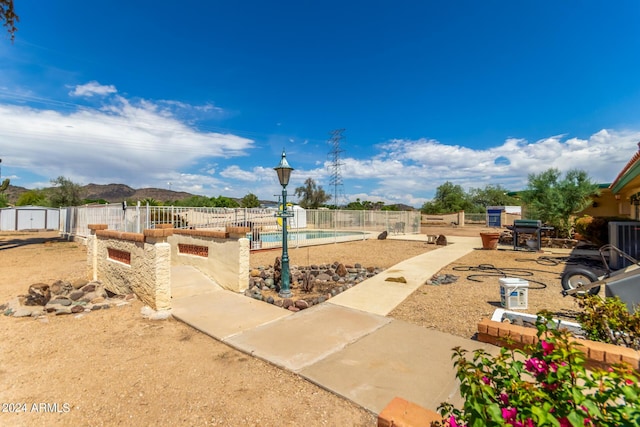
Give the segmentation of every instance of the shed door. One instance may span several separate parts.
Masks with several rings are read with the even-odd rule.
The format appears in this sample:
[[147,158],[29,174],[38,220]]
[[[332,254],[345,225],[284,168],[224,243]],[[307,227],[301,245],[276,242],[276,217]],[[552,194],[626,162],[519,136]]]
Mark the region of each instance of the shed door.
[[488,222],[487,226],[494,227],[501,227],[501,216],[502,210],[493,209],[489,209],[488,211],[487,209]]
[[26,209],[24,210],[18,210],[17,212],[18,216],[17,221],[17,230],[23,230],[46,229],[45,217],[46,218],[46,210],[38,210]]

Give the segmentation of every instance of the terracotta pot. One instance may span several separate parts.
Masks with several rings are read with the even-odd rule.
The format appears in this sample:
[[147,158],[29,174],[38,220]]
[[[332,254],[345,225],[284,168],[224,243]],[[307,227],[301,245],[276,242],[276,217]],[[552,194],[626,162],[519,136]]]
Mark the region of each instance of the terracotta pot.
[[498,242],[500,237],[500,233],[480,233],[482,240],[483,249],[488,249],[493,250],[497,249]]

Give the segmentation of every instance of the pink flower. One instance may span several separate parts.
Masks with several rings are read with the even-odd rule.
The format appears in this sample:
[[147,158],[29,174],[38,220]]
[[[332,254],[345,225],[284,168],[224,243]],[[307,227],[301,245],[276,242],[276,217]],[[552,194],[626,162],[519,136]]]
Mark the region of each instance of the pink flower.
[[530,372],[540,374],[547,374],[549,369],[547,363],[543,360],[535,358],[532,358],[526,361],[525,366],[526,370]]
[[507,394],[503,393],[501,393],[499,397],[499,399],[504,406],[505,404],[505,406],[509,404],[509,398]]
[[503,419],[507,422],[509,423],[513,423],[517,414],[517,409],[515,408],[502,408],[501,410]]
[[484,376],[482,378],[483,383],[487,385],[491,384],[490,383],[490,381],[488,377]]
[[543,349],[543,352],[545,356],[550,354],[554,349],[555,348],[554,344],[543,340],[540,342]]
[[570,424],[569,420],[565,417],[558,419],[559,422],[561,427],[572,427],[571,422]]
[[459,424],[457,422],[454,416],[450,416],[449,421],[448,419],[450,427],[466,427],[465,425]]

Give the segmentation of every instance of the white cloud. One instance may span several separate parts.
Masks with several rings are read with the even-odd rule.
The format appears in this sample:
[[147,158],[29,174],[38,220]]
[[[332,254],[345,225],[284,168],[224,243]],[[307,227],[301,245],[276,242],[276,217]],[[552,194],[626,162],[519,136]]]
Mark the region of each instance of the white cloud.
[[[198,162],[213,158],[229,158],[246,155],[253,146],[253,140],[230,134],[198,131],[177,119],[152,102],[144,100],[135,103],[117,95],[111,104],[105,104],[101,110],[78,108],[71,112],[66,112],[13,105],[0,105],[0,137],[3,141],[3,155],[10,163],[12,167],[34,172],[46,177],[65,176],[82,183],[95,182],[99,183],[122,182],[134,186],[144,185],[161,186],[170,179],[163,178],[170,171],[184,170]],[[211,185],[217,184],[210,175],[197,176],[201,182]],[[179,186],[179,181],[171,178],[174,190],[185,189]],[[152,182],[160,176],[161,182]]]
[[[342,159],[341,174],[343,178],[345,192],[349,193],[349,189],[359,189],[357,194],[347,194],[347,199],[375,200],[381,197],[389,203],[405,203],[415,206],[419,206],[433,196],[438,186],[449,181],[466,189],[481,188],[487,185],[500,185],[510,190],[519,190],[526,187],[529,174],[542,172],[550,168],[556,168],[563,172],[573,169],[585,170],[593,181],[600,183],[610,183],[636,151],[640,131],[626,131],[600,130],[587,139],[568,138],[564,135],[552,136],[533,142],[517,138],[508,138],[500,145],[484,149],[478,149],[444,144],[430,139],[408,140],[392,140],[376,146],[377,150],[370,158],[359,159],[351,157]],[[315,170],[317,176],[327,178],[330,164],[325,161],[324,168]]]
[[[167,187],[170,181],[172,190],[214,196],[241,197],[250,192],[262,199],[273,199],[282,191],[273,168],[288,137],[269,135],[262,151],[251,139],[228,133],[198,130],[185,116],[205,112],[224,114],[223,110],[211,104],[194,106],[178,101],[133,100],[117,94],[114,86],[92,82],[74,88],[74,96],[113,95],[104,99],[99,109],[81,107],[75,104],[23,96],[17,100],[3,96],[9,103],[0,104],[0,138],[2,142],[3,172],[16,177],[15,183],[29,187],[47,185],[47,180],[61,175],[80,183],[125,183],[133,187]],[[563,135],[552,135],[533,142],[514,136],[487,148],[473,148],[447,144],[428,138],[413,140],[395,139],[370,147],[361,156],[346,149],[340,168],[345,200],[370,200],[419,206],[434,195],[437,187],[448,181],[467,189],[499,184],[512,191],[525,188],[529,174],[541,172],[549,168],[585,170],[594,181],[601,183],[611,182],[637,149],[640,131],[603,129],[586,138]],[[300,155],[288,189],[290,198],[295,201],[294,190],[310,177],[330,194],[331,165],[329,161],[320,162],[311,149],[305,149]],[[322,155],[326,157],[326,147],[321,147]],[[29,183],[23,178],[31,174]],[[35,109],[34,102],[43,107]]]
[[118,93],[114,85],[101,85],[96,81],[92,81],[82,85],[77,85],[68,95],[74,96],[78,96],[91,97],[94,95],[99,95],[103,96],[115,93]]

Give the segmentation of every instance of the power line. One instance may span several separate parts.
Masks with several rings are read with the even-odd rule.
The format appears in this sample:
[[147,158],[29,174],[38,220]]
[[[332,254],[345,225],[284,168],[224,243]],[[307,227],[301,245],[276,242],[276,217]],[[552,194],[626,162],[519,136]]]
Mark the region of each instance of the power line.
[[339,195],[344,195],[343,188],[343,184],[341,172],[341,167],[343,164],[340,160],[340,153],[345,151],[341,149],[340,144],[344,137],[343,133],[346,129],[338,129],[330,132],[330,138],[328,142],[331,146],[331,150],[329,151],[330,163],[330,185],[333,186],[333,198],[335,207],[337,208],[340,200]]

